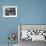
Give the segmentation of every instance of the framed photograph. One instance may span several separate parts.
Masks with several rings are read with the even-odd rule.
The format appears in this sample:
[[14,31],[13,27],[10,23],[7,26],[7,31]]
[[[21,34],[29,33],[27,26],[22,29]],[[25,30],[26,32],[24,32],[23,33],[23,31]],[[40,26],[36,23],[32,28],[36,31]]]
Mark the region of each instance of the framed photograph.
[[3,17],[17,17],[17,6],[3,6]]

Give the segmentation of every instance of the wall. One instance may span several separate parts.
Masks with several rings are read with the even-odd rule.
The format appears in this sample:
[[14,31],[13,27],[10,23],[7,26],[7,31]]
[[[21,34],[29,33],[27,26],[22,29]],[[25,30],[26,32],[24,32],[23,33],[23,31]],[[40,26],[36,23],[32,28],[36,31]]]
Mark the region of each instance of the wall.
[[20,23],[25,24],[46,24],[46,20],[45,22],[46,16],[46,0],[21,0],[20,3],[19,9],[20,7],[19,11],[20,9],[20,15],[19,20],[20,18]]
[[[15,32],[16,32],[17,35],[18,30],[17,29],[17,25],[20,24],[46,24],[46,0],[0,0],[0,44],[7,44],[8,42],[7,35],[8,37],[9,32],[12,32],[10,31]],[[8,6],[11,5],[12,6],[13,5],[17,5],[18,7],[18,17],[16,18],[4,18],[3,15],[3,6],[6,6],[7,4]],[[16,42],[17,44],[17,39]]]
[[[3,17],[3,6],[18,6],[18,0],[0,0],[0,44],[7,44],[9,42],[8,38],[8,34],[11,32],[16,32],[16,36],[17,34],[17,27],[18,19],[14,17],[15,18],[7,18]],[[18,43],[17,38],[15,42],[17,43],[17,41]]]

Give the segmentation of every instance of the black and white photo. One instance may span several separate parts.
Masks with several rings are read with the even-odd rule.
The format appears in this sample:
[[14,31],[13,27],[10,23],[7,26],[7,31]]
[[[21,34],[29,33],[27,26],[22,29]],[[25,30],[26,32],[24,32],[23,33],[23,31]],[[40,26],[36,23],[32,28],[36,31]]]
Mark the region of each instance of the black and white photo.
[[17,6],[3,6],[3,17],[17,17]]

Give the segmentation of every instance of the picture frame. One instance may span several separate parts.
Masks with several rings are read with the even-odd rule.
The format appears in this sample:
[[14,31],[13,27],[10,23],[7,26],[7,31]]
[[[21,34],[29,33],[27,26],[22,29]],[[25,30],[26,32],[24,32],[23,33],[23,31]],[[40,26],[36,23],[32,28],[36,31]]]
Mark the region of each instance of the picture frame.
[[17,17],[17,6],[3,6],[3,17]]

